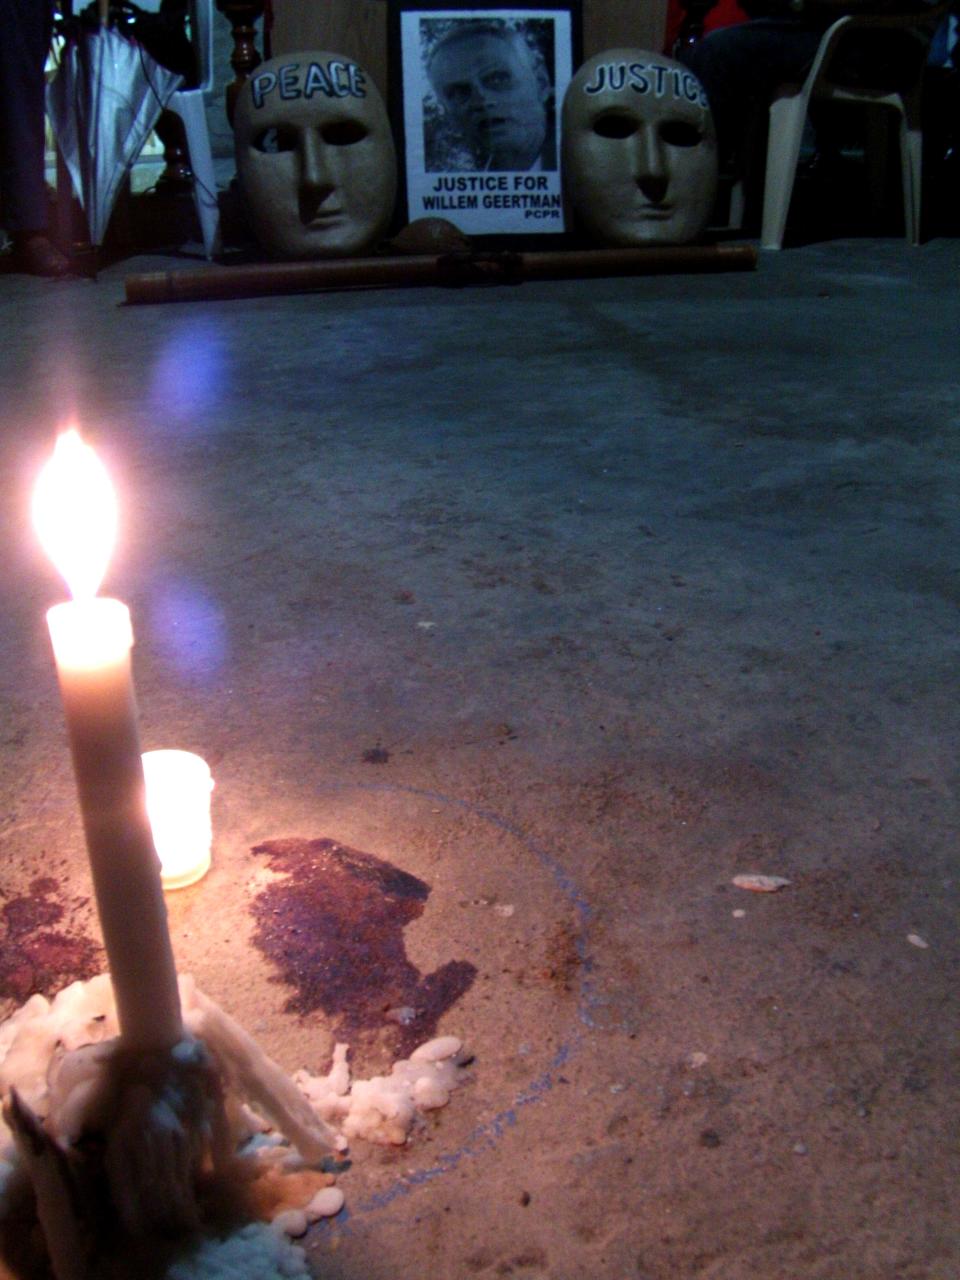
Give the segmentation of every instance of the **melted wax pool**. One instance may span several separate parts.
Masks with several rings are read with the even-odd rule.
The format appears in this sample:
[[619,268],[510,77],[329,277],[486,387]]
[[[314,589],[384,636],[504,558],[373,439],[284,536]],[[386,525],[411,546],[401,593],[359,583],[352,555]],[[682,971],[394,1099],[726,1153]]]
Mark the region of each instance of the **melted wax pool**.
[[271,869],[286,877],[261,890],[252,908],[256,923],[254,944],[278,969],[276,980],[294,988],[285,1010],[304,1015],[320,1010],[334,1022],[337,1034],[348,1039],[361,1032],[383,1031],[392,1049],[403,1055],[435,1035],[439,1019],[471,986],[478,972],[470,962],[453,959],[425,976],[407,958],[402,930],[421,915],[430,892],[429,884],[383,860],[323,837],[311,840],[295,838],[270,841],[256,846],[252,852],[266,858]]

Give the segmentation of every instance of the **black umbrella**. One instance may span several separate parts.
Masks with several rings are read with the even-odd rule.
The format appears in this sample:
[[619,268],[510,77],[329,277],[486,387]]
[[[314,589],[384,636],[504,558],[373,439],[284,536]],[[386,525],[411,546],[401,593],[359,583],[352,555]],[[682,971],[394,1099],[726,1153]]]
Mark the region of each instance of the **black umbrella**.
[[57,71],[47,90],[47,110],[75,190],[85,211],[91,243],[101,245],[122,182],[139,155],[160,114],[183,81],[183,76],[163,67],[147,51],[141,42],[111,22],[109,0],[99,0],[82,15],[67,22],[66,40]]

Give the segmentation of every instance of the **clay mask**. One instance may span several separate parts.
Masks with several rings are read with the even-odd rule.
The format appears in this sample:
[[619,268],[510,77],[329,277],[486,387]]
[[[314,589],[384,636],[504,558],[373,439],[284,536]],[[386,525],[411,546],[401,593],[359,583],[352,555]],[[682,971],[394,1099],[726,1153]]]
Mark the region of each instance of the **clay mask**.
[[685,243],[695,239],[707,224],[716,194],[717,148],[711,113],[701,85],[688,69],[669,58],[639,49],[615,49],[598,54],[582,66],[568,87],[562,110],[563,176],[566,196],[582,230],[595,242],[616,246]]
[[396,185],[396,158],[387,114],[380,93],[358,65],[348,58],[328,52],[305,51],[278,57],[260,65],[244,85],[237,99],[234,128],[238,172],[253,230],[264,247],[276,257],[301,258],[350,255],[374,244],[384,233],[392,216]]

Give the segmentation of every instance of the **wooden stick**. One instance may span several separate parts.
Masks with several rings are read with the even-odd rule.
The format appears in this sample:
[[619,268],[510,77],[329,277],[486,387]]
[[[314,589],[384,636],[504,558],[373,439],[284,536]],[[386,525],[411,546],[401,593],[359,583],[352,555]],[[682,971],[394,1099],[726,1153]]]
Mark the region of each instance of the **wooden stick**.
[[126,303],[130,304],[217,300],[355,288],[439,285],[458,287],[481,284],[518,283],[527,280],[645,275],[685,272],[713,272],[756,269],[758,254],[753,245],[719,245],[715,246],[669,246],[634,249],[560,250],[541,252],[511,253],[466,252],[443,255],[416,255],[259,264],[136,274],[125,278]]

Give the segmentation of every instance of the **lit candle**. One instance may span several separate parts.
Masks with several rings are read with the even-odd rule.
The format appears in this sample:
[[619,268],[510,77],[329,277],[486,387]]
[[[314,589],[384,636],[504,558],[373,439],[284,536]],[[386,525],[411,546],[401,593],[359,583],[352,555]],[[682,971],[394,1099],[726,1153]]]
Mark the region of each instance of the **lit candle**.
[[116,524],[116,503],[108,475],[96,456],[73,429],[58,438],[54,456],[41,473],[34,495],[34,520],[42,545],[68,583],[74,600],[53,607],[46,614],[54,651],[96,899],[124,1043],[134,1051],[168,1049],[183,1036],[176,972],[157,857],[148,820],[130,657],[133,640],[129,611],[120,601],[96,596],[112,550]]
[[195,883],[205,875],[210,866],[212,836],[211,813],[211,794],[213,783],[209,768],[201,757],[186,751],[165,749],[146,752],[143,756],[147,805],[155,847],[160,860],[162,885],[165,890],[184,888]]

